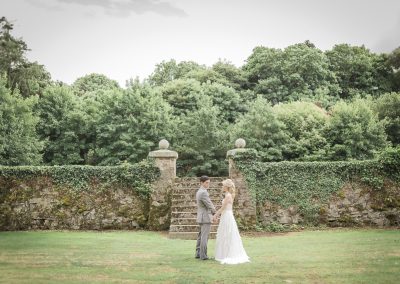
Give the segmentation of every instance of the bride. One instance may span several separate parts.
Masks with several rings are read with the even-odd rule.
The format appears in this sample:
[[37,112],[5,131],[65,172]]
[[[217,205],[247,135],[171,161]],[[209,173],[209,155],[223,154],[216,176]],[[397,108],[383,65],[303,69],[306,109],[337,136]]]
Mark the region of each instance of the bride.
[[249,258],[245,252],[232,209],[233,201],[235,197],[235,185],[231,179],[227,179],[222,182],[223,187],[222,189],[225,194],[225,196],[222,202],[222,206],[216,213],[213,218],[213,222],[215,222],[220,214],[221,216],[219,226],[217,232],[215,252],[215,260],[219,261],[222,264],[237,264],[247,262],[249,262]]

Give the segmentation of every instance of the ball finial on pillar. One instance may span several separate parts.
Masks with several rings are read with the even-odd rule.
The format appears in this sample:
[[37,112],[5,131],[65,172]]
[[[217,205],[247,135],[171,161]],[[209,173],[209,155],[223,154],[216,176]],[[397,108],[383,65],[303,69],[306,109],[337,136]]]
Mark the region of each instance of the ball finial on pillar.
[[169,142],[165,139],[161,139],[163,140],[160,140],[159,144],[159,148],[163,150],[165,150],[169,148]]
[[235,143],[235,147],[238,148],[245,148],[246,144],[246,141],[244,139],[240,138],[236,140]]

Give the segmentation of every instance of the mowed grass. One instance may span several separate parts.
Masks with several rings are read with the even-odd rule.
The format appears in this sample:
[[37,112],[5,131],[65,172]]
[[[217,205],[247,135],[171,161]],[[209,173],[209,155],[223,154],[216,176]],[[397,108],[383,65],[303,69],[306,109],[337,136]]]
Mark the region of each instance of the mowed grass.
[[[138,231],[84,232],[68,231],[0,232],[0,283],[179,283],[400,283],[400,230],[344,230],[307,231],[263,236],[243,235],[243,242],[246,250],[251,258],[251,263],[231,266],[222,265],[215,261],[201,261],[194,258],[195,241],[168,239],[165,233]],[[209,256],[214,256],[215,240],[209,240]]]

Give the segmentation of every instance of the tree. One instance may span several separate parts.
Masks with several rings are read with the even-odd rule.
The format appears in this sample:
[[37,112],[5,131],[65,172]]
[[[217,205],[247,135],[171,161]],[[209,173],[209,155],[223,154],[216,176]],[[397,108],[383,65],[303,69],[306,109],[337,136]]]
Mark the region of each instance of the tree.
[[283,123],[285,124],[285,130],[288,140],[284,147],[283,154],[285,160],[320,160],[325,154],[327,145],[327,141],[324,135],[323,131],[327,123],[329,116],[325,110],[312,103],[299,101],[285,104],[279,104],[273,107],[273,111],[277,114],[277,118]]
[[13,79],[11,75],[14,70],[20,68],[25,62],[25,54],[28,50],[27,45],[22,39],[17,39],[12,36],[11,32],[13,29],[13,25],[4,17],[0,18],[0,67],[1,73],[5,73],[7,77],[7,85],[10,89],[14,85],[15,89],[15,84]]
[[184,78],[184,76],[190,72],[194,71],[207,69],[205,65],[201,65],[193,61],[183,61],[177,64],[177,78]]
[[14,166],[21,165],[35,165],[40,164],[42,159],[40,152],[42,148],[42,144],[39,140],[35,131],[36,124],[38,123],[38,119],[33,112],[33,107],[37,102],[37,98],[33,97],[24,99],[19,95],[18,90],[12,94],[10,89],[6,87],[6,78],[0,76],[0,165]]
[[225,86],[219,83],[212,83],[208,82],[201,85],[202,91],[203,94],[211,98],[214,105],[218,107],[220,111],[220,115],[223,120],[229,123],[235,122],[242,113],[246,110],[239,93],[234,89],[230,87]]
[[393,72],[392,78],[392,82],[393,90],[399,92],[400,92],[400,47],[398,47],[390,53],[387,59],[387,64],[389,65]]
[[247,60],[247,63],[243,67],[243,69],[251,87],[254,88],[258,84],[260,80],[264,80],[268,78],[276,76],[276,73],[279,67],[280,61],[281,63],[282,50],[273,48],[269,48],[261,46],[257,46],[259,47],[254,48],[252,53]]
[[242,69],[238,68],[230,62],[225,60],[220,60],[212,66],[212,70],[223,76],[228,83],[228,86],[230,86],[236,90],[240,90],[247,87],[248,84],[244,73]]
[[184,78],[186,74],[192,71],[196,71],[206,69],[205,66],[200,65],[192,61],[184,61],[177,64],[175,60],[171,59],[170,61],[162,61],[161,63],[157,64],[155,69],[153,73],[149,76],[148,81],[152,86],[161,86],[171,81]]
[[102,102],[99,112],[100,116],[97,124],[96,143],[96,147],[93,154],[93,158],[96,164],[103,165],[116,165],[124,162],[135,163],[147,157],[150,150],[152,150],[158,141],[163,138],[170,139],[172,133],[174,133],[173,123],[172,110],[168,103],[164,101],[160,95],[154,92],[144,96],[140,92],[140,90],[128,90],[124,91],[117,91],[105,93],[101,97]]
[[23,97],[28,97],[34,95],[41,95],[44,88],[51,84],[50,74],[46,71],[44,67],[36,62],[30,62],[26,59],[25,54],[29,50],[26,43],[21,39],[17,39],[12,36],[11,33],[13,29],[13,25],[3,16],[0,20],[0,74],[6,73],[7,82],[7,86],[13,93],[17,88]]
[[173,60],[167,61],[169,62],[163,61],[155,66],[156,67],[153,73],[149,76],[148,80],[151,85],[156,86],[162,86],[162,85],[175,79],[177,79],[178,74],[178,70],[177,66],[176,61],[172,59]]
[[330,96],[334,99],[338,93],[338,86],[335,80],[334,74],[329,69],[329,61],[322,51],[314,47],[309,43],[297,44],[290,46],[283,50],[260,47],[254,49],[244,68],[251,86],[256,93],[261,95],[273,104],[281,102],[293,101],[306,98],[317,100],[322,96]]
[[181,116],[178,123],[177,133],[173,141],[176,149],[180,156],[177,162],[177,169],[179,174],[193,176],[197,176],[205,174],[214,176],[227,175],[227,165],[225,159],[227,150],[228,140],[226,129],[226,124],[220,118],[220,111],[217,106],[213,106],[211,98],[205,96],[201,98],[196,109]]
[[383,55],[376,55],[363,46],[351,46],[347,44],[340,44],[334,46],[332,50],[326,52],[326,56],[328,57],[330,64],[330,69],[334,72],[341,90],[340,93],[340,97],[344,99],[349,99],[353,98],[358,94],[369,94],[373,95],[385,93],[391,90],[391,84],[390,80],[392,71],[386,63],[388,59]]
[[184,78],[189,79],[194,79],[200,82],[201,83],[208,83],[206,82],[213,83],[219,83],[223,85],[229,85],[229,83],[222,75],[215,71],[211,69],[207,68],[207,69],[192,70],[184,75]]
[[387,93],[377,98],[374,104],[372,104],[373,108],[378,115],[380,120],[385,120],[385,129],[389,140],[395,145],[400,145],[400,93]]
[[339,102],[333,107],[331,116],[328,122],[324,135],[328,141],[329,145],[329,149],[326,158],[329,160],[347,160],[354,159],[361,160],[374,158],[377,152],[385,148],[387,144],[387,137],[385,133],[385,123],[379,120],[377,116],[371,109],[368,101],[358,98],[349,103],[343,101]]
[[41,140],[44,141],[43,157],[44,163],[52,165],[77,164],[83,164],[84,158],[81,154],[81,150],[85,147],[80,138],[78,133],[85,133],[85,118],[79,107],[79,98],[74,95],[71,88],[67,86],[53,86],[46,89],[35,110],[40,119],[37,128],[37,132]]
[[114,80],[110,79],[106,76],[102,74],[93,73],[79,78],[71,85],[75,93],[80,96],[91,94],[98,92],[112,90],[116,90],[120,89],[119,84]]
[[158,88],[157,90],[168,103],[173,107],[173,111],[175,115],[179,116],[179,115],[194,111],[198,106],[199,101],[203,94],[202,88],[200,83],[196,80],[192,79],[178,79],[169,82]]
[[52,84],[50,74],[45,70],[44,66],[39,64],[36,62],[25,62],[22,67],[12,71],[11,74],[11,78],[16,78],[13,81],[13,88],[18,88],[21,94],[25,97],[36,95],[42,96],[44,89]]
[[284,159],[284,146],[288,141],[289,137],[285,131],[285,124],[279,120],[270,103],[260,96],[249,106],[249,110],[245,115],[241,116],[230,132],[230,140],[234,141],[238,138],[244,138],[247,142],[248,147],[256,149],[260,154],[261,159],[264,161],[280,161]]

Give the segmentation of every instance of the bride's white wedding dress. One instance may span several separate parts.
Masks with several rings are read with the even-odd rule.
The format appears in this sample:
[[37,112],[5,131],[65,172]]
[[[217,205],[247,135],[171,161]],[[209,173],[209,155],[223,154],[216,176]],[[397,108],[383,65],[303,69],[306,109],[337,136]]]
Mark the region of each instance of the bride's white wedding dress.
[[233,214],[232,207],[232,203],[228,203],[225,209],[221,214],[219,226],[217,232],[215,252],[215,260],[219,261],[222,264],[237,264],[251,261],[250,260],[244,249],[237,225]]

